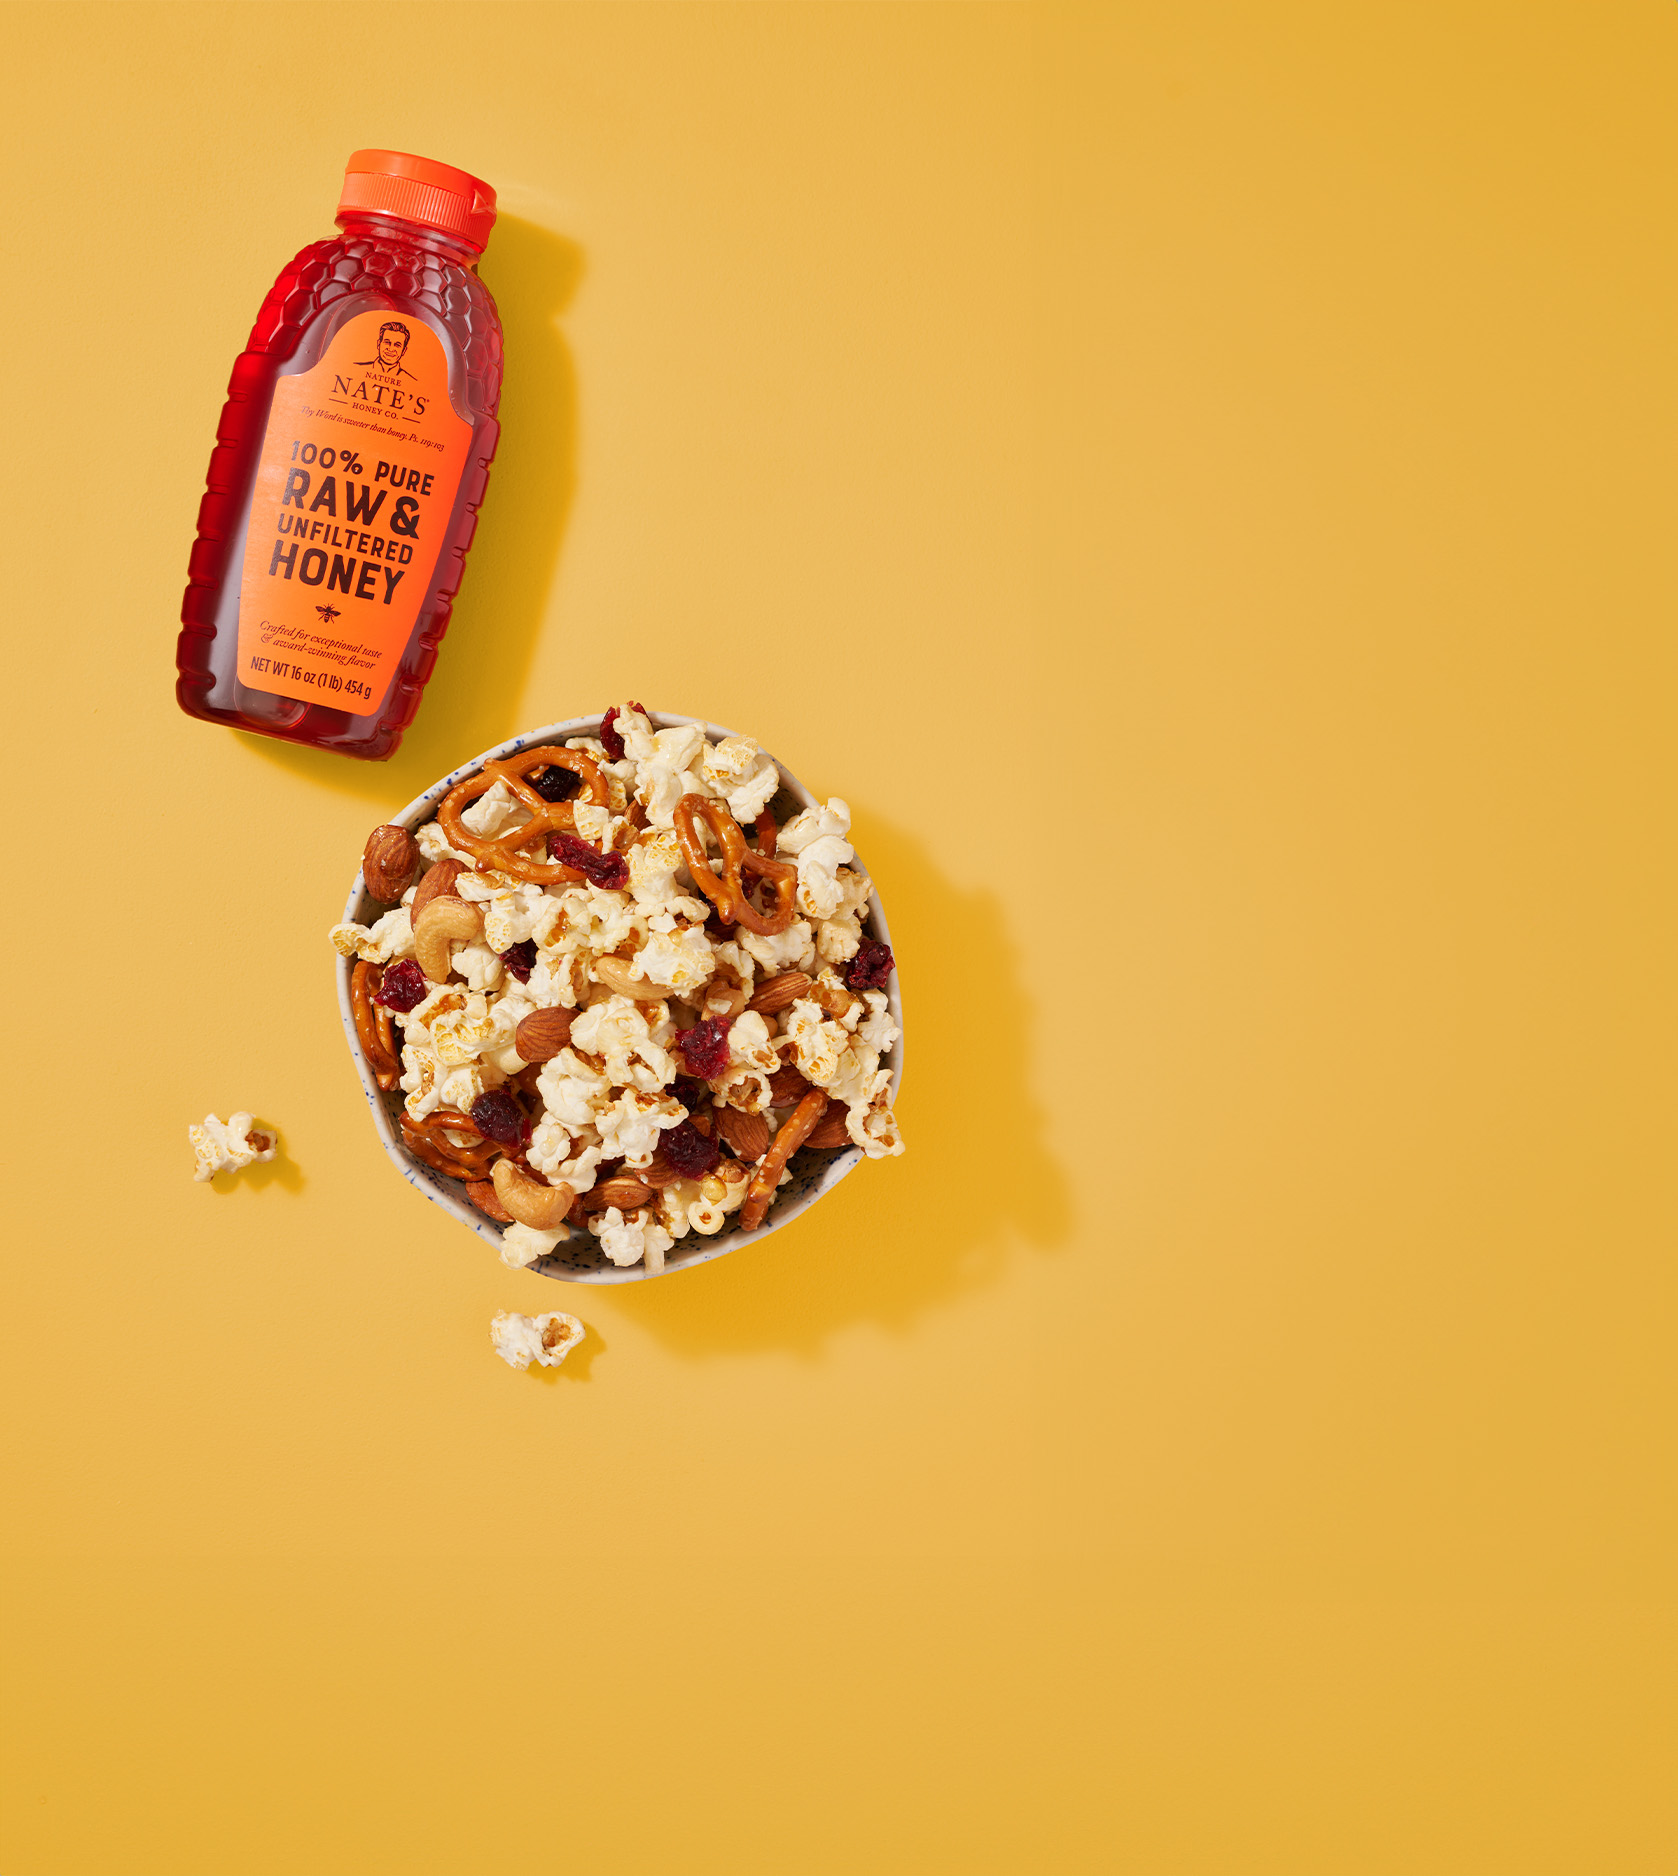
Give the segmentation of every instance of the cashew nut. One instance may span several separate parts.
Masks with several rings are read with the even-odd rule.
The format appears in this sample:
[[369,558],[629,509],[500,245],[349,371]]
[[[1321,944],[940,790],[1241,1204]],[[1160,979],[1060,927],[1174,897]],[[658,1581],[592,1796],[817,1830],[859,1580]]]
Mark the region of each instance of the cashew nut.
[[413,925],[416,958],[427,978],[435,983],[445,983],[450,975],[452,950],[458,942],[480,936],[483,929],[482,913],[475,904],[444,894],[431,899],[424,907]]
[[628,963],[621,958],[606,956],[597,960],[594,966],[594,974],[598,982],[615,993],[634,1000],[651,1002],[660,1000],[669,994],[667,990],[632,972]]
[[496,1195],[503,1207],[518,1222],[541,1230],[551,1230],[563,1225],[574,1201],[572,1188],[565,1184],[554,1186],[533,1178],[513,1161],[503,1158],[494,1163],[492,1178]]

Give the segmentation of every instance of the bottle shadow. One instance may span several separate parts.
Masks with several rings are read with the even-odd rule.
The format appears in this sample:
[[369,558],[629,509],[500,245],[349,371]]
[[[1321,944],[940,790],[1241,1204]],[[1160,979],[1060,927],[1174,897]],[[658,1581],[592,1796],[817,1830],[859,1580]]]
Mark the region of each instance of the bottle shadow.
[[474,754],[517,733],[519,706],[540,630],[576,488],[578,393],[575,365],[557,321],[574,296],[584,272],[583,250],[574,243],[521,217],[499,216],[480,270],[498,306],[506,342],[506,371],[500,408],[501,438],[461,590],[419,715],[395,755],[383,763],[365,763],[242,731],[234,732],[253,752],[332,790],[399,805]]
[[776,1350],[815,1360],[832,1334],[860,1324],[905,1334],[927,1311],[995,1281],[1019,1247],[1046,1253],[1066,1243],[1073,1223],[1067,1176],[1047,1143],[1043,1109],[1031,1090],[1036,1006],[1025,987],[1000,900],[990,889],[958,887],[938,873],[923,842],[874,815],[857,812],[852,837],[882,892],[903,977],[905,1063],[897,1109],[908,1151],[900,1158],[862,1163],[791,1228],[697,1268],[614,1290],[613,1302],[676,1353],[690,1357]]

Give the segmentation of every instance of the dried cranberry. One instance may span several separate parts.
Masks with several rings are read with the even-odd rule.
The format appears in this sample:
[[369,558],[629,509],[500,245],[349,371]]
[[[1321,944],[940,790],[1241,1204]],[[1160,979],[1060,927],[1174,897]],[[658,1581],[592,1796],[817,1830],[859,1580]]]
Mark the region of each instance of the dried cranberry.
[[848,988],[855,992],[883,988],[895,967],[892,951],[886,944],[870,939],[863,939],[856,955],[846,968],[844,980]]
[[719,1016],[707,1019],[675,1037],[673,1046],[681,1054],[689,1073],[703,1080],[711,1080],[723,1074],[728,1066],[730,1058],[728,1035],[731,1024],[728,1018]]
[[713,1171],[721,1159],[720,1151],[715,1141],[707,1138],[689,1121],[684,1121],[675,1128],[665,1133],[661,1140],[662,1149],[676,1171],[689,1180],[701,1178]]
[[622,854],[616,852],[602,853],[574,835],[561,833],[550,838],[550,850],[556,859],[579,872],[597,886],[614,890],[622,889],[628,882],[628,865]]
[[536,946],[533,940],[525,940],[498,954],[505,968],[521,983],[527,983],[537,960]]
[[404,959],[386,969],[372,1001],[396,1012],[405,1014],[412,1011],[429,993],[432,987],[417,962],[411,959]]
[[674,1098],[691,1113],[710,1108],[711,1094],[704,1081],[685,1075],[678,1075],[670,1090]]
[[581,785],[581,777],[570,768],[555,764],[548,766],[530,778],[530,785],[547,802],[556,803],[572,799]]
[[[614,761],[622,760],[625,754],[625,748],[621,737],[614,726],[620,711],[615,705],[606,712],[601,724],[600,739],[607,751],[609,758]],[[646,714],[642,705],[631,698],[628,706],[642,716]]]
[[524,1112],[504,1088],[497,1087],[482,1094],[474,1102],[470,1110],[470,1119],[483,1135],[510,1149],[522,1148],[528,1136],[528,1123]]

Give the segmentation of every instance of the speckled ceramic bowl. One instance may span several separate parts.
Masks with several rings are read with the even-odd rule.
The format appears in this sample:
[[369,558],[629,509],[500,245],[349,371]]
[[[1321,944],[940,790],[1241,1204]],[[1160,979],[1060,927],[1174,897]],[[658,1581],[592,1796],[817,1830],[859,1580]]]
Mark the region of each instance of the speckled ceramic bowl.
[[[336,962],[337,992],[344,1030],[380,1141],[402,1178],[499,1251],[502,1229],[472,1205],[461,1184],[425,1164],[406,1149],[397,1126],[403,1095],[382,1093],[358,1040],[350,1004],[351,959]],[[701,1264],[726,1254],[744,1240],[757,1241],[793,1222],[851,1171],[863,1157],[859,1149],[850,1147],[837,1152],[799,1151],[790,1162],[792,1182],[781,1188],[762,1227],[748,1234],[732,1223],[712,1238],[690,1233],[666,1253],[665,1274]],[[602,717],[595,715],[539,728],[483,753],[439,781],[390,819],[410,831],[432,818],[441,799],[453,785],[477,772],[485,762],[576,736],[597,735]],[[626,1283],[647,1280],[649,1273],[640,1265],[620,1269],[606,1259],[592,1236],[575,1231],[570,1239],[530,1268],[545,1276],[582,1283]],[[389,908],[371,898],[358,871],[342,917],[365,925]],[[690,717],[660,713],[650,715],[655,728],[696,723],[713,742],[736,732]],[[866,933],[889,945],[890,933],[876,893],[864,922]],[[815,805],[815,798],[784,765],[778,763],[783,789],[802,807]],[[881,1062],[891,1070],[893,1099],[902,1080],[903,1042],[901,1037]],[[904,1023],[895,972],[887,990],[892,1015],[901,1032]],[[867,873],[860,856],[852,867]]]

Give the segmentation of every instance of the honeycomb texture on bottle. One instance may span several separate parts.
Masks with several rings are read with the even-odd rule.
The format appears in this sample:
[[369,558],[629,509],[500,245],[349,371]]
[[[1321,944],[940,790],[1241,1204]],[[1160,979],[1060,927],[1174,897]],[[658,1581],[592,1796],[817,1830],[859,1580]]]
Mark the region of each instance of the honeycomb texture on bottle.
[[[473,270],[420,239],[354,228],[306,247],[281,271],[258,311],[246,348],[234,363],[207,474],[182,610],[177,693],[189,714],[375,760],[391,754],[412,721],[448,624],[499,433],[496,419],[503,372],[503,339],[494,301]],[[401,311],[424,310],[440,322],[463,369],[463,382],[450,385],[476,429],[472,459],[461,481],[461,504],[453,527],[439,554],[431,592],[375,725],[320,703],[262,721],[250,713],[264,704],[239,690],[232,674],[232,646],[217,628],[223,593],[238,573],[232,564],[276,378],[316,320],[339,301],[371,293]]]
[[498,407],[502,370],[502,335],[494,304],[476,274],[410,244],[357,233],[314,243],[300,251],[275,282],[258,312],[247,350],[289,358],[318,312],[348,295],[372,291],[413,302],[433,312],[443,322],[465,365],[469,407],[474,418]]

